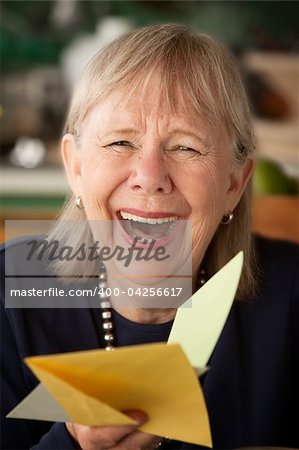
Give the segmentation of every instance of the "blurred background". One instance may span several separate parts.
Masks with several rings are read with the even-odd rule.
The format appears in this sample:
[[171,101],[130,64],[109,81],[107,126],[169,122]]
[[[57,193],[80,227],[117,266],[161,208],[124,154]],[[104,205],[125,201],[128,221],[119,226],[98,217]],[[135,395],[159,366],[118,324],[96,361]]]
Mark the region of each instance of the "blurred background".
[[298,196],[299,168],[299,31],[298,27],[299,3],[291,1],[200,1],[170,0],[166,1],[56,0],[47,1],[25,0],[1,0],[1,95],[0,112],[1,134],[1,193],[0,240],[4,239],[3,223],[5,219],[49,219],[55,217],[68,194],[68,186],[62,169],[59,152],[59,142],[62,132],[70,94],[85,64],[98,49],[116,37],[132,29],[149,24],[168,22],[184,23],[201,32],[207,32],[219,39],[233,51],[238,60],[250,99],[258,142],[258,162],[254,178],[253,227],[260,233],[299,241],[299,200]]

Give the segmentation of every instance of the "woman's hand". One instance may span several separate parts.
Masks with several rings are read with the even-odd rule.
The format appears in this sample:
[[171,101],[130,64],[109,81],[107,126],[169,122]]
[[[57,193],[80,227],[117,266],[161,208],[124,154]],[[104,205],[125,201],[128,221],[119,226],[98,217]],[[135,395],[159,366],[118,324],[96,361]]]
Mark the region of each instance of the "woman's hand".
[[128,410],[123,412],[138,423],[131,425],[103,426],[86,426],[73,423],[66,423],[66,427],[68,431],[73,438],[79,445],[82,450],[152,450],[162,440],[159,437],[147,434],[137,430],[138,427],[147,421],[148,417],[144,412],[137,410]]

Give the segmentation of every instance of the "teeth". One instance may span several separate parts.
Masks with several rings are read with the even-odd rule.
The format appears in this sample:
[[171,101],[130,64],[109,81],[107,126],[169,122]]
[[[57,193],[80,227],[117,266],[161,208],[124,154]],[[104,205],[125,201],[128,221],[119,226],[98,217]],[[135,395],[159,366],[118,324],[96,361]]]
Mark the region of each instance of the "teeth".
[[154,225],[155,224],[160,224],[170,222],[172,222],[179,219],[178,218],[177,216],[173,216],[162,218],[148,218],[137,216],[120,210],[120,214],[122,218],[127,220],[131,220],[135,222],[146,223]]

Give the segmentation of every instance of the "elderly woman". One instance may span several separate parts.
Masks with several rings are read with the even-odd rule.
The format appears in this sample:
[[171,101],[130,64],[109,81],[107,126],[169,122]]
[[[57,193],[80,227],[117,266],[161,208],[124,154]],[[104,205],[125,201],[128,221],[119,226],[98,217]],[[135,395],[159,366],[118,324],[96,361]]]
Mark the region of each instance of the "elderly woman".
[[[245,260],[236,300],[209,363],[210,370],[203,379],[202,383],[210,418],[214,448],[233,448],[246,445],[299,446],[299,387],[298,283],[295,284],[297,252],[293,245],[281,242],[272,243],[263,239],[252,238],[250,228],[250,180],[253,169],[254,138],[248,104],[236,65],[230,54],[210,37],[193,33],[184,26],[162,25],[137,30],[118,39],[99,52],[88,65],[73,97],[62,142],[62,154],[72,194],[61,219],[76,220],[126,222],[124,233],[134,235],[141,229],[140,224],[156,225],[181,220],[192,221],[192,279],[193,293],[197,288],[204,264],[207,276],[211,276],[242,248]],[[141,308],[112,303],[112,308],[105,309],[105,318],[98,308],[74,309],[6,309],[3,318],[4,370],[2,394],[5,398],[4,414],[30,392],[37,382],[22,361],[25,356],[97,348],[167,341],[177,308],[162,304],[152,309],[148,304]],[[106,426],[88,427],[73,423],[54,423],[3,419],[3,448],[70,449],[96,450],[111,449],[116,450],[165,448],[174,449],[199,448],[195,445],[167,440],[138,431],[138,426],[149,419],[145,411],[132,410],[125,413],[136,419],[136,426]],[[101,328],[101,321],[108,317],[113,327],[108,333]],[[6,250],[17,245],[7,243]]]

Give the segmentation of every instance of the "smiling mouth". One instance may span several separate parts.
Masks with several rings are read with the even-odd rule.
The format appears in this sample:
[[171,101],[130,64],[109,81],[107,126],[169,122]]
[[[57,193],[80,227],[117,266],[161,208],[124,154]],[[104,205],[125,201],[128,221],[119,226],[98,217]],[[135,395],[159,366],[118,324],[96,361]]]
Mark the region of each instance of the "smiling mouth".
[[164,217],[148,217],[140,216],[123,211],[119,211],[117,215],[122,227],[126,233],[130,236],[134,238],[138,238],[142,241],[147,241],[156,240],[169,237],[174,231],[176,227],[179,217],[172,215]]

